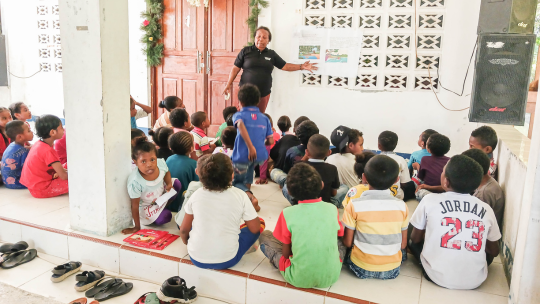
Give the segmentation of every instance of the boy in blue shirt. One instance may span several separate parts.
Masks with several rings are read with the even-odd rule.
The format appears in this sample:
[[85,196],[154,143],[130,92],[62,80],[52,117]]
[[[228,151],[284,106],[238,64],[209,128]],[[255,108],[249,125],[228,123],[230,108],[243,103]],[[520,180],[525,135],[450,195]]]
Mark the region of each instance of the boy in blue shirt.
[[258,106],[260,99],[260,93],[257,87],[250,84],[246,84],[241,87],[238,94],[238,98],[242,109],[233,115],[233,123],[239,132],[236,138],[232,158],[234,173],[233,186],[234,186],[246,192],[254,206],[256,211],[259,211],[258,201],[250,190],[254,175],[254,169],[256,165],[262,165],[268,158],[268,152],[265,146],[274,144],[272,126],[267,116],[260,112]]
[[26,189],[26,187],[20,183],[20,179],[22,171],[23,165],[29,153],[29,149],[25,148],[25,143],[32,141],[34,135],[27,124],[24,121],[16,120],[8,123],[5,128],[6,135],[11,139],[11,143],[4,152],[1,162],[1,174],[3,182],[8,189]]
[[427,129],[419,136],[418,145],[423,149],[416,151],[415,151],[411,154],[411,158],[409,160],[408,165],[409,171],[415,170],[419,170],[421,159],[425,156],[432,156],[430,155],[432,154],[427,151],[427,142],[430,136],[439,133],[436,131],[431,129]]

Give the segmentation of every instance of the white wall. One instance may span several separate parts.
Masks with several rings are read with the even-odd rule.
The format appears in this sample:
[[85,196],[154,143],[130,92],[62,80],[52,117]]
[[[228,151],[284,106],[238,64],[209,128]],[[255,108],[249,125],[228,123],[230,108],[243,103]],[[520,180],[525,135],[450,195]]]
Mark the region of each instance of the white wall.
[[[45,32],[52,33],[52,31],[38,30],[37,20],[56,18],[50,15],[41,16],[37,14],[37,6],[41,5],[50,6],[59,4],[57,0],[26,0],[22,1],[2,0],[0,4],[2,16],[3,33],[6,37],[6,42],[8,50],[8,65],[12,74],[25,77],[33,74],[40,69],[40,62],[62,62],[54,59],[45,60],[39,57],[38,49],[48,47],[38,43],[38,35]],[[0,106],[7,106],[12,102],[22,101],[29,105],[34,115],[53,114],[63,118],[64,101],[62,86],[62,73],[55,72],[54,67],[52,72],[41,72],[29,79],[21,79],[11,76],[9,80],[9,87],[0,87]],[[139,27],[143,20],[139,15],[146,7],[145,0],[129,0],[129,23],[130,81],[131,93],[138,102],[149,105],[149,71],[146,65],[146,59],[141,50],[142,45],[139,41],[142,34]],[[139,127],[147,127],[149,122],[143,118],[137,121]],[[51,42],[48,48],[53,49],[57,47]]]
[[[275,71],[271,100],[268,110],[275,122],[280,115],[288,115],[293,122],[298,116],[305,115],[317,123],[322,134],[329,136],[332,130],[339,125],[344,125],[361,130],[364,134],[366,148],[377,149],[377,137],[383,130],[391,130],[399,134],[399,142],[396,151],[409,153],[419,149],[417,145],[418,137],[422,131],[428,128],[434,129],[449,137],[452,143],[450,154],[460,153],[468,147],[468,139],[472,130],[476,128],[477,124],[468,122],[468,111],[450,112],[441,107],[432,92],[381,92],[373,93],[356,91],[339,88],[317,88],[300,86],[300,76],[296,73]],[[466,70],[476,39],[476,30],[478,21],[480,1],[460,0],[446,1],[446,16],[440,73],[444,86],[460,92]],[[273,38],[270,47],[278,52],[285,60],[289,60],[291,35],[293,28],[302,25],[302,10],[303,0],[283,1],[272,0],[269,7],[262,12],[258,24],[271,27]],[[461,109],[469,106],[471,96],[459,97],[442,89],[438,97],[449,109]],[[474,69],[471,68],[465,91],[465,95],[470,93]]]

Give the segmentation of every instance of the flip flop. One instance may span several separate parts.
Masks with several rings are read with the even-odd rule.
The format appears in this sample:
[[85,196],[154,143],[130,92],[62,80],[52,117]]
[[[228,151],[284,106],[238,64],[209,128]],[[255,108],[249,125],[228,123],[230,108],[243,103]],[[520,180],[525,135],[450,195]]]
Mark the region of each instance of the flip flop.
[[25,250],[28,248],[28,244],[26,242],[22,241],[21,241],[14,244],[8,243],[9,244],[4,244],[1,246],[0,247],[0,253],[7,253]]
[[68,277],[76,273],[80,270],[82,266],[82,262],[73,262],[73,261],[62,265],[56,266],[52,271],[53,275],[51,277],[51,281],[55,283],[56,283],[60,282],[64,280]]
[[105,275],[105,271],[96,270],[94,271],[84,271],[83,273],[76,276],[76,280],[77,282],[75,286],[74,285],[75,290],[80,292],[85,291],[91,288],[97,284],[103,279]]
[[99,304],[99,302],[94,300],[95,301],[93,301],[88,304]]
[[105,290],[113,284],[115,283],[122,282],[122,280],[120,279],[108,279],[110,280],[103,281],[97,285],[90,289],[86,291],[85,296],[85,297],[90,298],[92,298],[97,294]]
[[133,284],[131,283],[119,282],[113,284],[108,288],[95,296],[95,299],[101,302],[112,298],[124,295],[131,291],[133,288]]
[[74,300],[68,304],[85,304],[87,303],[87,299],[85,298],[81,298]]
[[9,254],[0,265],[1,268],[6,269],[10,269],[29,262],[33,260],[37,255],[37,250],[33,249],[28,250],[20,251],[19,251]]

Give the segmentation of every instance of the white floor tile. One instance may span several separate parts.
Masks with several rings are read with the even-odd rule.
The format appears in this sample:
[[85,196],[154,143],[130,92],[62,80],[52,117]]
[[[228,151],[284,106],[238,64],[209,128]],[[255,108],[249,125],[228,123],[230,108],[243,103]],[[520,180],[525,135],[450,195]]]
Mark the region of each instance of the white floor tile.
[[58,257],[66,259],[70,259],[69,258],[67,235],[57,233],[22,225],[21,227],[22,235],[22,240],[26,241],[29,245],[29,248],[34,248],[41,252]]
[[452,290],[440,287],[422,278],[422,284],[419,304],[434,304],[432,303],[443,304],[468,303],[481,304],[504,304],[508,303],[508,296],[499,296],[485,293],[473,290]]
[[179,263],[179,276],[185,279],[188,287],[195,286],[198,293],[205,294],[236,303],[245,303],[246,287],[246,278],[233,275],[212,270],[197,268],[196,266],[183,263]]
[[15,243],[22,240],[21,224],[18,224],[1,220],[0,221],[0,240],[5,243]]
[[265,200],[277,191],[280,190],[278,185],[270,181],[267,185],[262,185],[252,184],[251,190],[259,201],[261,201]]
[[120,248],[120,272],[121,274],[145,279],[155,283],[160,284],[170,277],[178,275],[178,262],[168,260],[127,250]]
[[366,301],[370,301],[381,304],[392,304],[396,303],[405,304],[417,304],[419,299],[421,279],[401,275],[393,280],[380,280],[370,279],[366,280],[360,279],[353,275],[352,272],[343,267],[339,280],[330,288],[329,292],[331,292],[361,299]]
[[119,248],[110,246],[74,237],[68,237],[69,253],[69,259],[72,261],[78,261],[86,265],[119,273],[120,271]]
[[43,215],[37,217],[32,219],[31,222],[34,224],[66,231],[72,230],[70,228],[70,215],[69,206],[62,208]]
[[30,194],[26,195],[21,195],[21,198],[17,200],[16,205],[12,204],[2,210],[2,216],[23,221],[32,222],[32,220],[49,213],[69,206],[68,196],[66,195],[55,198],[41,199],[36,199],[32,197],[26,197]]
[[294,289],[266,283],[249,279],[247,280],[247,304],[270,304],[283,303],[306,304],[323,304],[325,300],[324,296],[314,294]]
[[51,271],[57,264],[50,263],[46,261],[39,258],[42,253],[38,253],[38,257],[31,261],[27,263],[23,264],[11,269],[0,269],[0,281],[13,286],[18,287],[30,281],[43,274],[50,276],[52,275]]
[[278,269],[274,268],[267,258],[266,257],[252,273],[254,275],[255,275],[284,282],[286,282],[285,281]]
[[287,205],[287,204],[290,205],[290,204],[286,198],[284,197],[282,192],[280,188],[279,191],[274,192],[271,196],[266,199],[268,200],[281,203]]
[[266,221],[264,222],[277,222],[278,219],[280,214],[284,208],[284,207],[278,205],[272,204],[261,204],[261,209],[258,213],[259,217],[260,217]]
[[324,304],[351,304],[351,302],[335,299],[336,298],[325,297],[325,301]]
[[265,258],[264,254],[261,252],[259,248],[258,247],[257,251],[247,254],[245,254],[239,262],[233,267],[229,269],[234,270],[242,272],[249,274],[253,272]]
[[475,290],[478,291],[487,293],[506,297],[509,293],[509,289],[508,282],[505,276],[503,265],[498,263],[492,263],[488,269],[488,276],[486,280],[480,287]]
[[420,266],[418,262],[412,254],[408,254],[408,260],[403,263],[402,264],[400,268],[400,275],[402,275],[420,279],[422,276],[422,271]]

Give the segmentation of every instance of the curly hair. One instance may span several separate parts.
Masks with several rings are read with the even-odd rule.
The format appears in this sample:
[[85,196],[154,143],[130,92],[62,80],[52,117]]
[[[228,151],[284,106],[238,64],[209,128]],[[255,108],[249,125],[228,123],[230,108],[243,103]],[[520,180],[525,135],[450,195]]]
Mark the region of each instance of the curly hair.
[[308,144],[309,140],[313,135],[318,134],[319,134],[319,130],[317,126],[314,122],[310,121],[304,121],[298,126],[296,130],[296,134],[300,141],[302,145],[306,146]]
[[378,140],[378,142],[380,146],[381,150],[384,149],[383,151],[394,151],[397,145],[398,141],[398,135],[395,133],[391,131],[384,131],[379,135]]
[[489,171],[491,161],[489,157],[483,150],[477,149],[470,149],[465,151],[461,154],[471,158],[480,164],[483,170],[483,174],[486,175]]
[[153,137],[152,138],[155,144],[159,147],[163,149],[169,149],[168,144],[168,140],[170,136],[174,133],[173,130],[167,127],[161,127],[156,130],[157,131],[149,130],[149,135]]
[[492,150],[495,150],[496,147],[498,142],[498,139],[496,131],[491,127],[489,126],[481,126],[473,131],[471,134],[472,137],[476,138],[483,147],[487,147],[488,146],[492,147]]
[[320,197],[320,193],[322,189],[322,179],[319,173],[311,166],[305,163],[300,162],[300,163],[295,164],[288,174],[286,184],[289,192],[295,199],[299,201],[313,199]]
[[189,119],[189,115],[185,109],[184,109],[179,108],[175,109],[170,113],[169,118],[171,125],[176,128],[182,128]]
[[259,104],[260,98],[260,94],[259,89],[254,85],[250,84],[246,84],[241,87],[240,88],[238,95],[238,100],[239,98],[240,103],[243,107],[252,106],[256,106]]
[[452,157],[445,167],[445,175],[453,191],[464,194],[470,193],[480,186],[483,176],[483,169],[479,163],[470,157],[463,155],[457,155]]
[[451,145],[450,139],[447,137],[443,135],[438,133],[439,134],[434,134],[429,137],[428,141],[427,146],[433,156],[439,157],[444,155],[449,152]]
[[224,146],[230,147],[234,147],[236,138],[237,136],[237,129],[233,127],[227,127],[222,131],[221,138],[221,142],[222,142]]
[[237,107],[233,106],[229,106],[224,108],[222,113],[223,115],[224,120],[227,120],[227,118],[230,114],[234,114],[238,111]]
[[422,140],[425,143],[427,143],[428,140],[431,135],[435,134],[439,133],[438,132],[432,129],[427,129],[421,134]]
[[390,188],[396,181],[399,174],[399,166],[397,162],[391,158],[385,155],[378,155],[371,158],[367,163],[364,170],[364,174],[368,183],[372,187],[377,190],[384,190]]
[[213,191],[223,192],[232,186],[232,180],[233,168],[231,159],[226,155],[222,153],[216,153],[218,154],[205,155],[199,158],[197,165],[198,174],[201,182],[206,189]]
[[356,174],[361,181],[362,178],[363,173],[364,175],[366,164],[367,164],[369,160],[370,160],[377,155],[373,152],[365,151],[363,153],[356,155],[355,159],[354,170]]
[[146,153],[153,152],[156,156],[157,158],[157,151],[156,146],[148,141],[147,137],[138,137],[134,139],[134,144],[132,148],[132,154],[131,156],[134,161],[138,158],[141,153]]
[[178,132],[169,137],[168,142],[170,149],[174,154],[181,155],[187,155],[191,150],[193,146],[193,137],[191,133],[187,132]]

